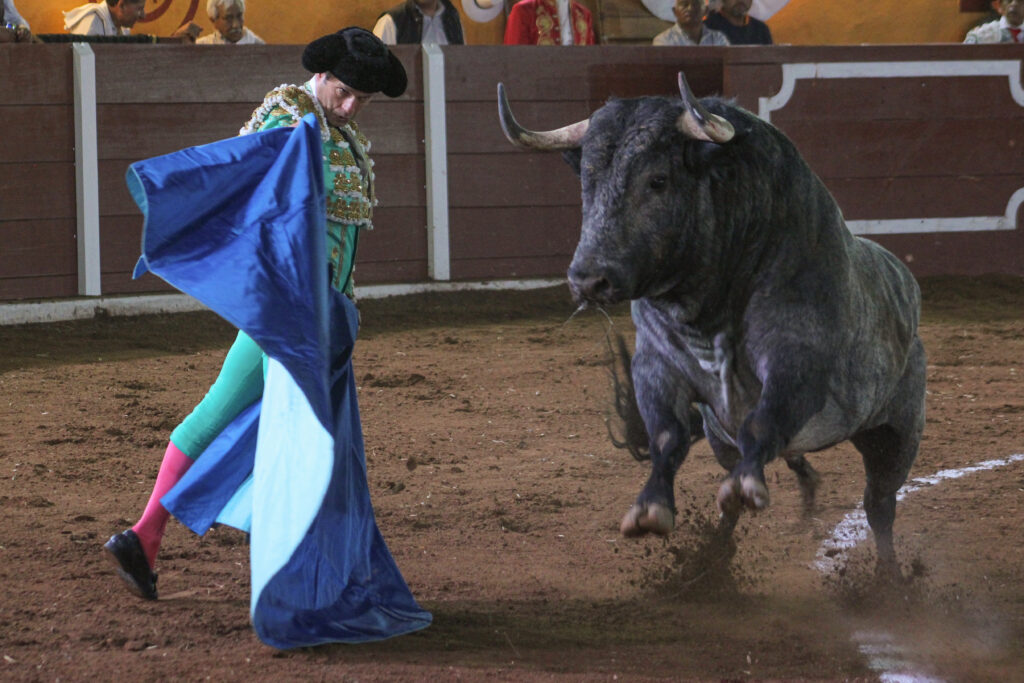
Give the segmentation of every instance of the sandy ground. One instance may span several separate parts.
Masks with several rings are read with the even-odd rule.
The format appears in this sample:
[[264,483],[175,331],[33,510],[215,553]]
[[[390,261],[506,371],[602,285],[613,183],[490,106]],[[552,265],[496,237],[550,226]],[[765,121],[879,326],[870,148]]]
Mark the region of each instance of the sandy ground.
[[248,623],[248,553],[242,533],[222,527],[199,539],[172,520],[159,563],[161,600],[143,603],[122,589],[101,554],[102,541],[133,522],[144,506],[170,431],[201,397],[215,375],[234,332],[212,314],[153,316],[0,328],[0,674],[3,680],[567,680],[871,680],[901,672],[953,681],[1024,680],[1024,461],[1003,461],[1024,450],[1024,281],[1011,278],[926,280],[922,336],[929,354],[928,426],[912,478],[992,460],[1004,462],[909,493],[896,510],[897,549],[909,582],[887,590],[874,583],[871,540],[836,558],[837,566],[824,572],[814,566],[817,554],[844,517],[855,512],[864,488],[860,457],[848,443],[809,457],[825,478],[814,514],[802,516],[796,482],[783,464],[769,465],[770,509],[740,521],[734,555],[722,554],[709,542],[720,471],[704,441],[694,447],[677,480],[678,529],[667,539],[622,539],[617,524],[646,478],[647,465],[610,446],[605,424],[609,403],[606,330],[632,331],[625,307],[575,316],[564,288],[523,293],[425,295],[363,302],[361,339],[355,357],[371,484],[379,525],[415,595],[434,616],[434,625],[420,633],[376,644],[276,651],[259,643]]

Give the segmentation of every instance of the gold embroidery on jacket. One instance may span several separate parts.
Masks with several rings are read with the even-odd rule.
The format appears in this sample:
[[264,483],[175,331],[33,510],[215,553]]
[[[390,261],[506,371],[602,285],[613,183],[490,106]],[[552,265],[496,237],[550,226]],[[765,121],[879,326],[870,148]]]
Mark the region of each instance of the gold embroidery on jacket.
[[363,136],[354,122],[347,124],[343,130],[328,125],[323,111],[315,97],[307,88],[308,86],[283,85],[271,91],[242,128],[240,134],[256,133],[269,121],[274,120],[276,125],[288,125],[311,113],[315,115],[319,124],[324,156],[324,170],[329,258],[332,269],[331,286],[338,291],[344,285],[349,295],[352,291],[353,263],[345,263],[348,229],[372,229],[372,208],[377,203],[374,187],[373,160],[369,158],[370,142]]
[[332,197],[327,200],[327,210],[328,218],[343,223],[359,225],[364,222],[367,222],[371,215],[372,211],[369,206],[363,203],[351,201],[348,197]]
[[341,262],[343,251],[342,247],[336,246],[331,249],[331,258],[333,277],[331,285],[334,289],[339,289],[341,284],[342,266]]
[[355,175],[347,175],[343,173],[339,173],[335,176],[334,183],[334,190],[338,193],[357,193],[362,194],[363,185],[361,178]]

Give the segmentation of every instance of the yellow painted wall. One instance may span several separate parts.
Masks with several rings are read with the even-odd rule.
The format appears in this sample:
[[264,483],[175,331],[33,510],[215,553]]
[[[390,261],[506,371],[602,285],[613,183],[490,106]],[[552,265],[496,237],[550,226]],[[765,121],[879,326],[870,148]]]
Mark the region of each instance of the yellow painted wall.
[[[958,0],[876,0],[870,3],[835,0],[791,0],[769,23],[776,42],[805,45],[879,43],[926,43],[961,42],[967,28],[982,15],[958,12]],[[397,0],[342,0],[330,3],[319,0],[292,0],[288,2],[273,0],[247,0],[246,24],[271,44],[303,44],[318,36],[349,25],[371,28],[380,12],[396,4]],[[147,11],[152,13],[166,7],[159,20],[138,24],[134,32],[167,35],[193,10],[196,22],[208,32],[213,30],[205,11],[206,0],[147,0]],[[81,4],[81,0],[14,0],[36,33],[63,33],[62,11]],[[463,18],[469,44],[501,44],[504,27],[504,15],[486,24],[478,24]],[[592,0],[584,0],[590,6],[597,4]]]
[[960,13],[957,0],[876,0],[872,2],[847,2],[839,0],[790,0],[787,5],[768,21],[775,42],[802,45],[845,44],[961,43],[969,27],[983,15],[978,13]]

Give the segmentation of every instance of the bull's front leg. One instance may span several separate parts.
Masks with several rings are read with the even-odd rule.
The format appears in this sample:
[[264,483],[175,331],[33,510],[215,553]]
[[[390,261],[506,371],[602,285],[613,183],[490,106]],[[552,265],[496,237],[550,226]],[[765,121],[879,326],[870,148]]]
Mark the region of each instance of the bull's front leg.
[[764,476],[764,465],[776,456],[779,451],[780,436],[771,424],[758,421],[756,411],[746,420],[740,433],[740,450],[744,454],[741,460],[721,484],[716,499],[718,510],[726,518],[735,519],[744,507],[755,510],[765,509],[768,505],[770,500]]
[[674,479],[677,471],[687,455],[690,444],[689,409],[689,394],[679,388],[684,384],[673,377],[673,372],[655,357],[646,356],[639,352],[633,359],[632,369],[638,404],[649,438],[649,450],[651,461],[651,472],[643,489],[622,520],[620,530],[625,537],[635,537],[650,533],[666,535],[673,530],[676,510],[674,500]]
[[764,476],[764,466],[780,454],[807,423],[825,404],[826,395],[824,363],[813,363],[813,353],[806,352],[787,354],[787,358],[799,358],[805,365],[795,367],[793,363],[784,364],[766,377],[760,398],[755,408],[742,423],[736,441],[742,457],[721,485],[717,495],[718,510],[725,516],[735,516],[744,508],[759,510],[769,506],[769,495]]

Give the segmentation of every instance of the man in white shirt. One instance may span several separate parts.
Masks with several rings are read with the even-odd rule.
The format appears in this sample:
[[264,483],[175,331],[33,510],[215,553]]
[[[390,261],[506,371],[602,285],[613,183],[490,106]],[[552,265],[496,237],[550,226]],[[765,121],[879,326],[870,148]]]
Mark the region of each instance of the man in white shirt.
[[418,44],[460,45],[465,43],[463,30],[458,12],[449,0],[406,0],[381,14],[372,32],[387,45],[404,44]]
[[677,22],[673,26],[658,34],[652,41],[655,46],[729,45],[728,39],[721,32],[705,27],[703,21],[707,8],[706,0],[676,0],[672,10]]
[[105,2],[89,3],[64,12],[66,30],[70,33],[80,35],[108,36],[129,35],[136,22],[145,16],[145,0],[106,0]]
[[998,20],[984,24],[969,31],[964,41],[967,44],[1009,43],[1024,43],[1024,0],[993,0],[992,6],[1002,17]]
[[[97,36],[129,36],[135,23],[145,17],[145,0],[105,0],[105,2],[88,3],[64,12],[65,22],[64,27],[70,34]],[[193,42],[201,30],[199,26],[191,22],[178,28],[171,37]]]
[[244,25],[245,0],[208,0],[207,7],[207,13],[216,31],[200,38],[195,43],[199,45],[232,44],[242,45],[249,44],[265,44],[264,40]]

